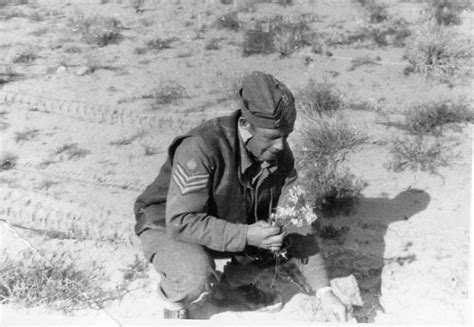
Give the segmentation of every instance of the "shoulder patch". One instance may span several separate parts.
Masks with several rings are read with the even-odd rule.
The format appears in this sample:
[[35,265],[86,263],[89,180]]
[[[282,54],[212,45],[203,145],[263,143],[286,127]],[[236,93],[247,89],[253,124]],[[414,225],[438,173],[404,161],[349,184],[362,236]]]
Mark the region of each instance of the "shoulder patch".
[[178,186],[180,190],[182,195],[203,189],[205,189],[208,183],[209,178],[209,174],[192,174],[188,173],[184,167],[177,163],[173,174],[173,178],[175,182]]

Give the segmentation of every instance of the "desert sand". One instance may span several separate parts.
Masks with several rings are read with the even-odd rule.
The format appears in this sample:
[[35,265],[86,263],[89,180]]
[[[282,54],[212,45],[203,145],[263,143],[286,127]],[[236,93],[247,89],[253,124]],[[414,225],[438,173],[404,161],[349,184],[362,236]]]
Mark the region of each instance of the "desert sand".
[[[206,119],[229,113],[238,108],[238,103],[231,97],[233,84],[245,72],[259,70],[273,74],[297,94],[310,79],[331,82],[341,92],[345,102],[370,102],[375,110],[343,109],[342,114],[351,125],[367,134],[367,141],[347,155],[345,164],[351,172],[368,183],[352,213],[321,220],[347,231],[338,239],[320,239],[331,279],[355,276],[362,301],[353,309],[356,321],[383,324],[472,324],[472,293],[469,299],[470,231],[472,124],[457,124],[445,133],[456,141],[452,149],[456,154],[449,166],[439,168],[437,175],[422,171],[389,172],[390,142],[406,132],[397,127],[407,109],[414,104],[447,96],[472,95],[469,83],[446,84],[419,74],[404,75],[404,48],[392,46],[327,46],[330,55],[312,52],[310,47],[302,48],[283,58],[278,54],[242,56],[242,32],[217,28],[213,23],[220,15],[251,5],[243,0],[229,5],[216,1],[146,1],[138,13],[129,1],[70,0],[38,0],[22,5],[8,5],[0,10],[18,10],[24,13],[12,18],[0,17],[0,78],[0,135],[2,156],[9,152],[17,157],[16,165],[0,170],[0,234],[2,255],[0,262],[20,258],[23,251],[48,259],[55,253],[62,253],[83,270],[94,270],[94,262],[104,277],[103,287],[113,288],[123,284],[125,271],[137,261],[144,263],[139,241],[134,234],[133,202],[158,173],[171,139]],[[29,308],[8,302],[0,307],[4,325],[71,324],[104,325],[162,324],[162,310],[156,294],[159,276],[152,268],[144,265],[144,272],[128,281],[122,298],[104,302],[104,308],[82,308],[67,314],[44,305]],[[243,311],[239,308],[218,308],[203,300],[192,307],[192,318],[232,323],[290,324],[324,320],[315,303],[286,278],[282,277],[276,281],[287,303],[280,313],[266,314]],[[319,30],[344,33],[364,23],[365,15],[360,5],[353,1],[296,1],[290,6],[262,2],[238,16],[249,25],[253,17],[264,18],[279,14],[295,17],[303,12],[314,16]],[[122,38],[118,43],[101,46],[86,43],[70,20],[81,13],[86,17],[98,15],[120,20]],[[418,19],[421,3],[409,1],[386,2],[390,13],[412,22]],[[180,98],[168,104],[152,104],[154,92],[167,85],[179,85]],[[136,51],[155,38],[174,38],[167,48]],[[351,60],[364,56],[379,57],[377,63],[352,69]],[[473,12],[465,11],[460,29],[472,34]],[[16,62],[20,53],[33,53],[35,58],[26,62]],[[19,140],[17,134],[31,130],[30,138]],[[260,278],[264,285],[272,276],[271,270]],[[213,39],[218,45],[213,49],[205,46]],[[295,138],[290,138],[290,145],[299,141]],[[30,257],[24,258],[27,268]]]

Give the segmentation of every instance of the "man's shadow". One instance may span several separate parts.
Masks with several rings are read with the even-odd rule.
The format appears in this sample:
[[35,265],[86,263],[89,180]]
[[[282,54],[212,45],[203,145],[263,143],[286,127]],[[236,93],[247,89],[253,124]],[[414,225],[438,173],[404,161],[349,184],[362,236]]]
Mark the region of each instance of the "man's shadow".
[[[385,236],[390,224],[397,222],[402,223],[406,222],[414,215],[424,210],[430,202],[430,195],[423,190],[410,189],[400,193],[392,199],[386,198],[359,198],[351,213],[329,218],[320,217],[317,222],[316,230],[318,231],[320,248],[325,259],[326,266],[330,279],[352,275],[356,277],[364,304],[363,307],[355,308],[354,314],[359,322],[372,322],[377,310],[384,311],[379,302],[381,290],[381,273],[385,264],[394,261],[401,265],[410,264],[417,257],[409,253],[410,242],[404,245],[406,254],[394,257],[385,257]],[[303,293],[308,291],[301,279],[301,274],[296,273],[289,279],[288,271],[282,266],[276,279],[275,288],[280,290],[284,303],[288,303],[297,293]],[[192,310],[194,319],[208,319],[217,314],[225,312],[239,312],[248,310],[240,306],[227,306],[221,307],[213,305],[204,300],[196,304]],[[270,269],[261,274],[263,282],[262,286],[266,286],[273,279],[274,269]]]
[[416,256],[410,253],[410,248],[413,243],[409,241],[400,245],[399,254],[392,256],[386,253],[385,237],[387,230],[392,223],[405,224],[413,216],[426,208],[431,200],[429,194],[422,190],[409,189],[400,193],[392,199],[386,198],[360,198],[353,213],[333,218],[324,218],[319,220],[320,247],[325,258],[326,265],[330,278],[344,277],[353,274],[357,279],[364,304],[363,308],[356,308],[355,314],[360,322],[372,322],[377,310],[385,311],[379,301],[381,293],[382,271],[385,264],[395,262],[401,266],[407,265],[416,260]]

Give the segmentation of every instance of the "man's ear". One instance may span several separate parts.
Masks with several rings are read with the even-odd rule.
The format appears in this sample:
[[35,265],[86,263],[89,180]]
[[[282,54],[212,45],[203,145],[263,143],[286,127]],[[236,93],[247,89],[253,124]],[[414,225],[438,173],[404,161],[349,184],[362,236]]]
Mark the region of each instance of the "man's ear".
[[248,122],[245,118],[241,117],[239,119],[239,125],[250,133],[254,134],[253,133],[252,126],[250,122]]

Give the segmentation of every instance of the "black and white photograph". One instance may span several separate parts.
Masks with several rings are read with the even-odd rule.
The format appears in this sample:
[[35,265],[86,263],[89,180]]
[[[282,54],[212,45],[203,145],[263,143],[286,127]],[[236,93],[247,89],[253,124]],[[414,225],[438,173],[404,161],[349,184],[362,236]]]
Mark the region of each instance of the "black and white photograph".
[[474,2],[467,0],[0,0],[0,326],[126,326],[207,325],[316,326],[322,324],[429,325],[473,325],[473,230],[471,220],[474,101],[472,70],[474,51]]

